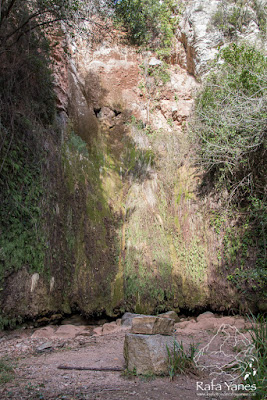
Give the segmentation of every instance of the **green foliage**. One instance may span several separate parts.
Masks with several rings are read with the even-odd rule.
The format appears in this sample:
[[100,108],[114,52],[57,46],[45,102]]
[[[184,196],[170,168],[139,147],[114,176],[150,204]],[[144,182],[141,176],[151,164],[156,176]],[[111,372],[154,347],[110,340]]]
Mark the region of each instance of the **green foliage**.
[[178,15],[177,3],[173,0],[167,0],[163,1],[157,0],[123,0],[116,3],[115,10],[116,19],[123,24],[128,33],[129,38],[133,44],[141,45],[143,44],[158,48],[170,48],[175,28],[178,22],[176,15]]
[[160,65],[154,66],[149,68],[148,71],[148,75],[153,77],[154,79],[155,85],[157,86],[160,84],[166,84],[169,80],[170,82],[170,75],[167,68],[168,68],[167,64],[164,62]]
[[267,322],[266,317],[262,316],[255,317],[253,314],[250,320],[252,324],[252,328],[250,331],[252,342],[255,347],[253,357],[249,357],[247,361],[249,368],[243,371],[243,376],[246,374],[245,384],[254,385],[256,386],[255,395],[252,397],[257,400],[261,400],[267,397],[267,381],[266,377],[267,361]]
[[204,178],[203,189],[212,187],[216,189],[217,193],[224,194],[221,199],[229,210],[233,209],[232,216],[228,215],[230,221],[234,219],[234,213],[242,212],[242,216],[237,223],[233,222],[230,227],[225,225],[225,213],[220,212],[213,220],[214,227],[223,237],[223,249],[219,257],[229,271],[228,280],[232,281],[239,290],[243,291],[252,290],[262,294],[267,281],[266,266],[266,244],[267,210],[265,189],[266,183],[266,169],[265,165],[266,149],[267,89],[266,83],[267,63],[266,58],[254,48],[243,45],[238,46],[234,44],[223,49],[220,54],[221,63],[217,70],[210,74],[197,98],[194,120],[192,124],[193,138],[198,138],[197,161],[204,169],[206,174]]
[[267,14],[266,5],[263,1],[259,0],[235,0],[225,1],[225,0],[220,2],[216,11],[213,15],[211,21],[211,28],[214,26],[222,32],[226,37],[233,38],[237,37],[238,33],[242,33],[246,30],[249,23],[253,21],[257,24],[262,34],[266,36],[266,26]]
[[22,323],[23,321],[22,317],[21,316],[13,317],[15,318],[10,318],[3,316],[0,313],[0,330],[9,329],[14,329],[17,325]]
[[2,385],[11,381],[14,377],[14,369],[9,359],[1,358],[0,361],[0,385]]
[[85,157],[89,157],[89,155],[86,143],[83,141],[81,137],[77,135],[73,132],[71,132],[69,139],[68,144],[72,150],[74,150]]
[[[45,254],[47,246],[43,225],[43,218],[42,203],[44,195],[44,179],[42,175],[44,152],[44,145],[47,125],[53,123],[55,111],[55,96],[53,90],[53,81],[51,72],[49,68],[49,45],[43,34],[36,30],[23,37],[8,52],[0,54],[0,200],[1,204],[0,215],[0,280],[13,272],[25,267],[31,272],[40,272],[44,271]],[[23,14],[23,6],[18,10]],[[16,17],[20,20],[20,12]]]
[[196,368],[194,360],[195,355],[198,347],[191,343],[190,344],[188,351],[185,350],[182,342],[180,343],[174,340],[173,349],[169,349],[167,345],[168,361],[168,366],[170,379],[173,380],[176,374],[186,374],[191,373],[196,371]]
[[7,154],[1,173],[0,178],[1,195],[0,224],[1,237],[0,235],[0,280],[7,274],[24,266],[28,266],[31,272],[42,271],[44,267],[45,245],[45,237],[41,227],[42,213],[40,206],[40,202],[42,198],[43,191],[40,164],[38,164],[39,160],[39,154],[36,158],[35,148],[29,146],[30,142],[26,140],[23,141],[19,138],[15,138],[9,151],[7,147],[8,143],[6,139],[2,150]]
[[263,55],[251,47],[232,45],[222,50],[220,55],[223,62],[218,71],[211,74],[205,84],[196,101],[195,119],[192,126],[195,136],[199,138],[198,160],[205,168],[208,175],[218,187],[227,189],[230,193],[229,202],[240,197],[247,201],[252,194],[262,197],[264,193],[264,182],[265,172],[264,163],[267,109],[266,84],[267,61]]
[[64,21],[70,29],[70,33],[72,32],[72,28],[76,25],[77,29],[77,22],[87,19],[91,16],[91,12],[96,11],[99,1],[97,0],[89,0],[84,2],[79,0],[66,1],[64,0],[30,0],[26,2],[10,1],[3,1],[0,10],[0,53],[7,51],[15,45],[20,42],[20,40],[26,36],[31,36],[33,31],[47,30],[52,26],[59,21]]

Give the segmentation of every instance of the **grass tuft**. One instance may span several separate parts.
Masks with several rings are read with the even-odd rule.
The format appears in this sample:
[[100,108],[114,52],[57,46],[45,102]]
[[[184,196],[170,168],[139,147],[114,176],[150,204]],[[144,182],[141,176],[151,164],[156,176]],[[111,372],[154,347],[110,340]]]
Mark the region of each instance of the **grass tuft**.
[[182,342],[180,343],[174,340],[173,348],[171,351],[167,345],[168,359],[168,366],[170,379],[173,380],[175,375],[179,374],[196,373],[196,366],[194,360],[195,355],[197,350],[197,346],[191,343],[187,353],[185,349]]

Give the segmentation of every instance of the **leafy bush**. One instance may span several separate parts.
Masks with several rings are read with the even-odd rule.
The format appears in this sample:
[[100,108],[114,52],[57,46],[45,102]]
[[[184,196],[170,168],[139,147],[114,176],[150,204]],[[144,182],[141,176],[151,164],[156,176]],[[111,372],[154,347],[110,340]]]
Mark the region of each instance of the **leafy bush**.
[[145,44],[157,48],[163,48],[170,47],[176,25],[178,21],[176,15],[178,14],[177,3],[173,0],[167,0],[163,1],[157,0],[123,0],[117,2],[115,6],[115,16],[117,20],[123,24],[128,33],[130,41],[134,44],[140,45]]

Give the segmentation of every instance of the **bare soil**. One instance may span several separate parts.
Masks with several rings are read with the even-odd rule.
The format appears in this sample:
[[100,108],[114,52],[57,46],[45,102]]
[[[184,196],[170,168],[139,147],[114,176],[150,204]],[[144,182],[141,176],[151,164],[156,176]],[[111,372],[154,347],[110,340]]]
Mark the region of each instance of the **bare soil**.
[[[77,367],[124,367],[123,347],[125,333],[129,328],[117,326],[105,323],[105,328],[98,327],[95,332],[93,326],[85,326],[72,328],[69,324],[62,336],[56,334],[58,327],[53,326],[45,330],[24,329],[2,334],[0,341],[0,357],[8,358],[14,366],[14,376],[12,380],[0,387],[0,400],[13,399],[20,400],[37,399],[54,400],[58,399],[73,400],[93,400],[97,399],[106,400],[130,400],[134,399],[155,400],[175,400],[218,399],[223,398],[232,399],[237,398],[229,392],[225,395],[205,392],[200,396],[196,388],[198,380],[207,383],[211,381],[208,371],[199,371],[197,375],[191,374],[177,376],[172,382],[168,377],[140,376],[118,371],[95,371],[67,370],[57,369],[61,365],[65,365]],[[176,324],[176,339],[183,342],[186,348],[190,343],[199,343],[200,347],[209,343],[223,323],[230,322],[232,326],[238,325],[247,337],[249,333],[245,333],[246,322],[240,318],[230,317],[214,317],[197,321],[193,318]],[[228,352],[235,352],[229,343]],[[41,337],[41,332],[46,332],[46,337]]]

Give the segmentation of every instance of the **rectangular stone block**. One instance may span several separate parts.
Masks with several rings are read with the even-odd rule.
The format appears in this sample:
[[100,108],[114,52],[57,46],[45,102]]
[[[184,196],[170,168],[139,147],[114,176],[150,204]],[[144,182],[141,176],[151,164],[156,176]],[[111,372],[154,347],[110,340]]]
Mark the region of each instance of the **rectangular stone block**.
[[124,345],[124,356],[127,368],[130,371],[134,371],[138,374],[143,374],[168,375],[168,358],[167,345],[171,353],[173,351],[174,343],[174,337],[170,336],[156,335],[147,335],[126,333]]
[[144,316],[136,317],[132,319],[132,327],[131,332],[137,334],[142,334],[153,335],[157,334],[166,335],[171,335],[174,331],[174,320],[169,318],[162,318],[154,316],[151,316],[147,315],[149,316]]

